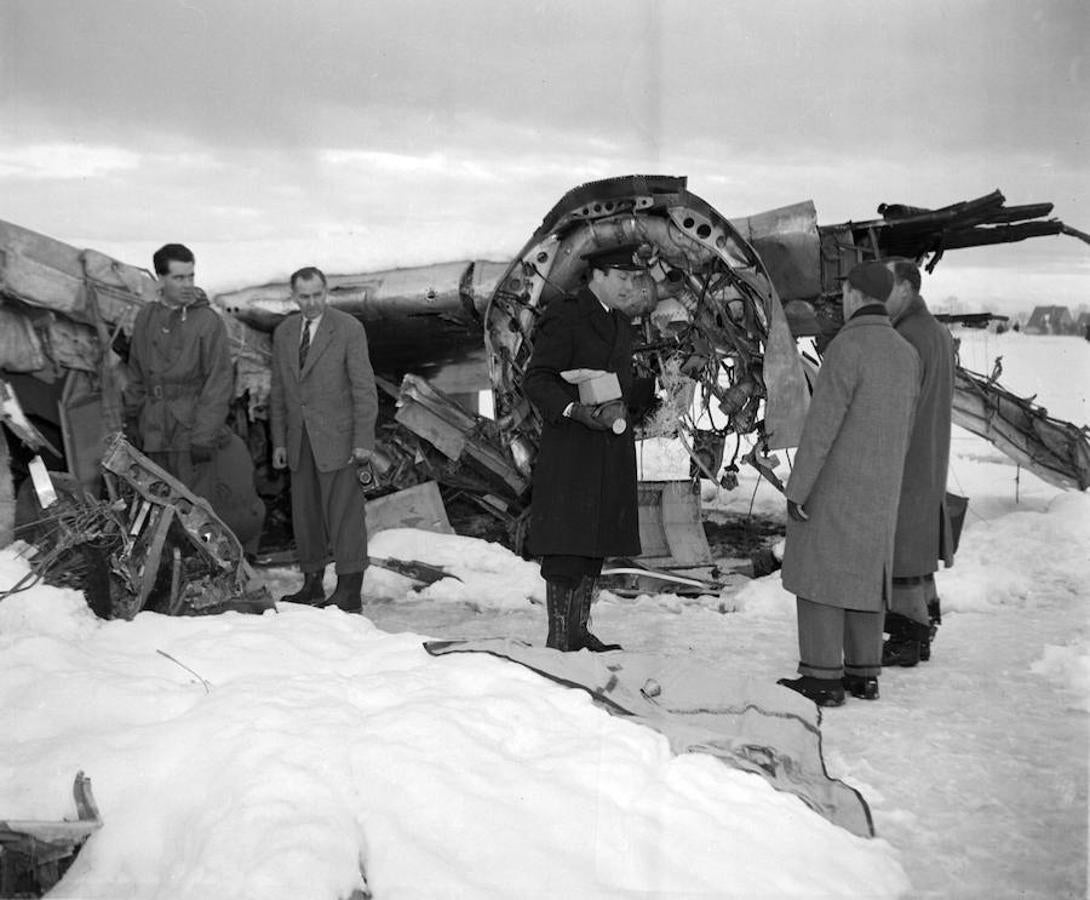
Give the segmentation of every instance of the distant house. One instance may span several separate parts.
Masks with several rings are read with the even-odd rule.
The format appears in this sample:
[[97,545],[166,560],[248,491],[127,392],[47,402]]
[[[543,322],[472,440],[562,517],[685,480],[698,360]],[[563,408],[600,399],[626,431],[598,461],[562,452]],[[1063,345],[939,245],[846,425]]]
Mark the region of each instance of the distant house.
[[1068,306],[1038,306],[1033,311],[1023,330],[1026,334],[1053,334],[1057,335],[1077,333],[1076,325]]
[[1076,320],[1076,333],[1085,337],[1090,341],[1090,312],[1085,311],[1080,313]]

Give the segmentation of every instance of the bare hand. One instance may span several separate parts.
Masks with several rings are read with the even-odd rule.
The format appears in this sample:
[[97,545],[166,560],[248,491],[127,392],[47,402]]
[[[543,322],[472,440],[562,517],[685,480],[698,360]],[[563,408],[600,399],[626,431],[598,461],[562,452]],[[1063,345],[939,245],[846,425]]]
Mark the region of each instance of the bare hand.
[[279,470],[286,468],[288,463],[287,458],[287,448],[282,446],[273,448],[272,464],[273,468]]
[[373,451],[369,449],[360,447],[355,447],[352,451],[350,462],[359,465],[369,462],[373,456]]

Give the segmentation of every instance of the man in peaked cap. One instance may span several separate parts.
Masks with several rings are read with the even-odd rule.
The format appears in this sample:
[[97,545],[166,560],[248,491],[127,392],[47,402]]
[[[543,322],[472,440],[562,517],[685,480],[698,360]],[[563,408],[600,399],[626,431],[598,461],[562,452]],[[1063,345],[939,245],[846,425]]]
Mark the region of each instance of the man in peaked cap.
[[563,651],[589,650],[599,652],[621,648],[601,641],[588,630],[589,615],[604,557],[640,554],[635,445],[631,428],[618,434],[595,415],[594,407],[580,403],[577,386],[566,381],[560,373],[574,369],[595,369],[616,374],[625,400],[631,402],[634,382],[632,361],[633,329],[622,310],[627,309],[646,265],[636,242],[591,251],[583,256],[589,267],[588,283],[576,293],[550,302],[533,334],[534,349],[523,382],[525,393],[543,416],[542,440],[535,464],[528,549],[542,558],[541,572],[547,583],[548,634],[545,646]]
[[862,263],[851,270],[843,287],[844,325],[825,353],[787,488],[788,525],[782,575],[783,586],[797,597],[800,678],[778,682],[826,707],[843,704],[846,692],[868,700],[878,699],[878,676],[881,668],[884,607],[890,597],[897,509],[912,419],[919,387],[919,362],[915,350],[894,331],[884,304],[893,286],[893,276],[882,263]]

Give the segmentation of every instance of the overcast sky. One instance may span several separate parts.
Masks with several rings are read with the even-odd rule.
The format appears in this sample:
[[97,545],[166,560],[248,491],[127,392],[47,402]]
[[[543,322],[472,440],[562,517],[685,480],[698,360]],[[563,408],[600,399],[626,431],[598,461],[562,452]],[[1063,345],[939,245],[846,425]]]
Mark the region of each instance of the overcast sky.
[[[1090,231],[1090,3],[1085,0],[874,0],[725,2],[721,0],[456,0],[0,0],[0,218],[149,266],[151,250],[170,239],[188,243],[198,255],[198,281],[211,289],[272,280],[308,262],[341,272],[461,258],[509,259],[565,190],[587,180],[637,172],[688,175],[689,189],[732,217],[812,198],[822,223],[874,218],[880,201],[936,207],[1001,189],[1010,204],[1054,201],[1054,216]],[[950,294],[981,303],[1090,302],[1090,248],[1071,237],[949,254],[927,287],[933,301]]]

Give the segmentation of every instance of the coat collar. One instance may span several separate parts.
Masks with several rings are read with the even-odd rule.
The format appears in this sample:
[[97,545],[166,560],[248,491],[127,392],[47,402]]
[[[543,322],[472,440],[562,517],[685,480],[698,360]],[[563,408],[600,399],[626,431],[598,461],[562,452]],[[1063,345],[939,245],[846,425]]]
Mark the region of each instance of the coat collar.
[[888,327],[892,328],[892,324],[888,315],[884,312],[878,312],[872,313],[862,310],[858,312],[844,324],[840,330],[842,332],[847,330],[861,327],[876,326]]
[[613,310],[607,310],[589,288],[582,288],[577,295],[577,301],[580,315],[589,320],[592,327],[595,331],[604,341],[612,343],[616,337],[618,325],[617,318],[620,314]]
[[929,311],[924,299],[919,294],[915,294],[899,315],[893,319],[893,324],[896,325],[905,320],[921,313]]

